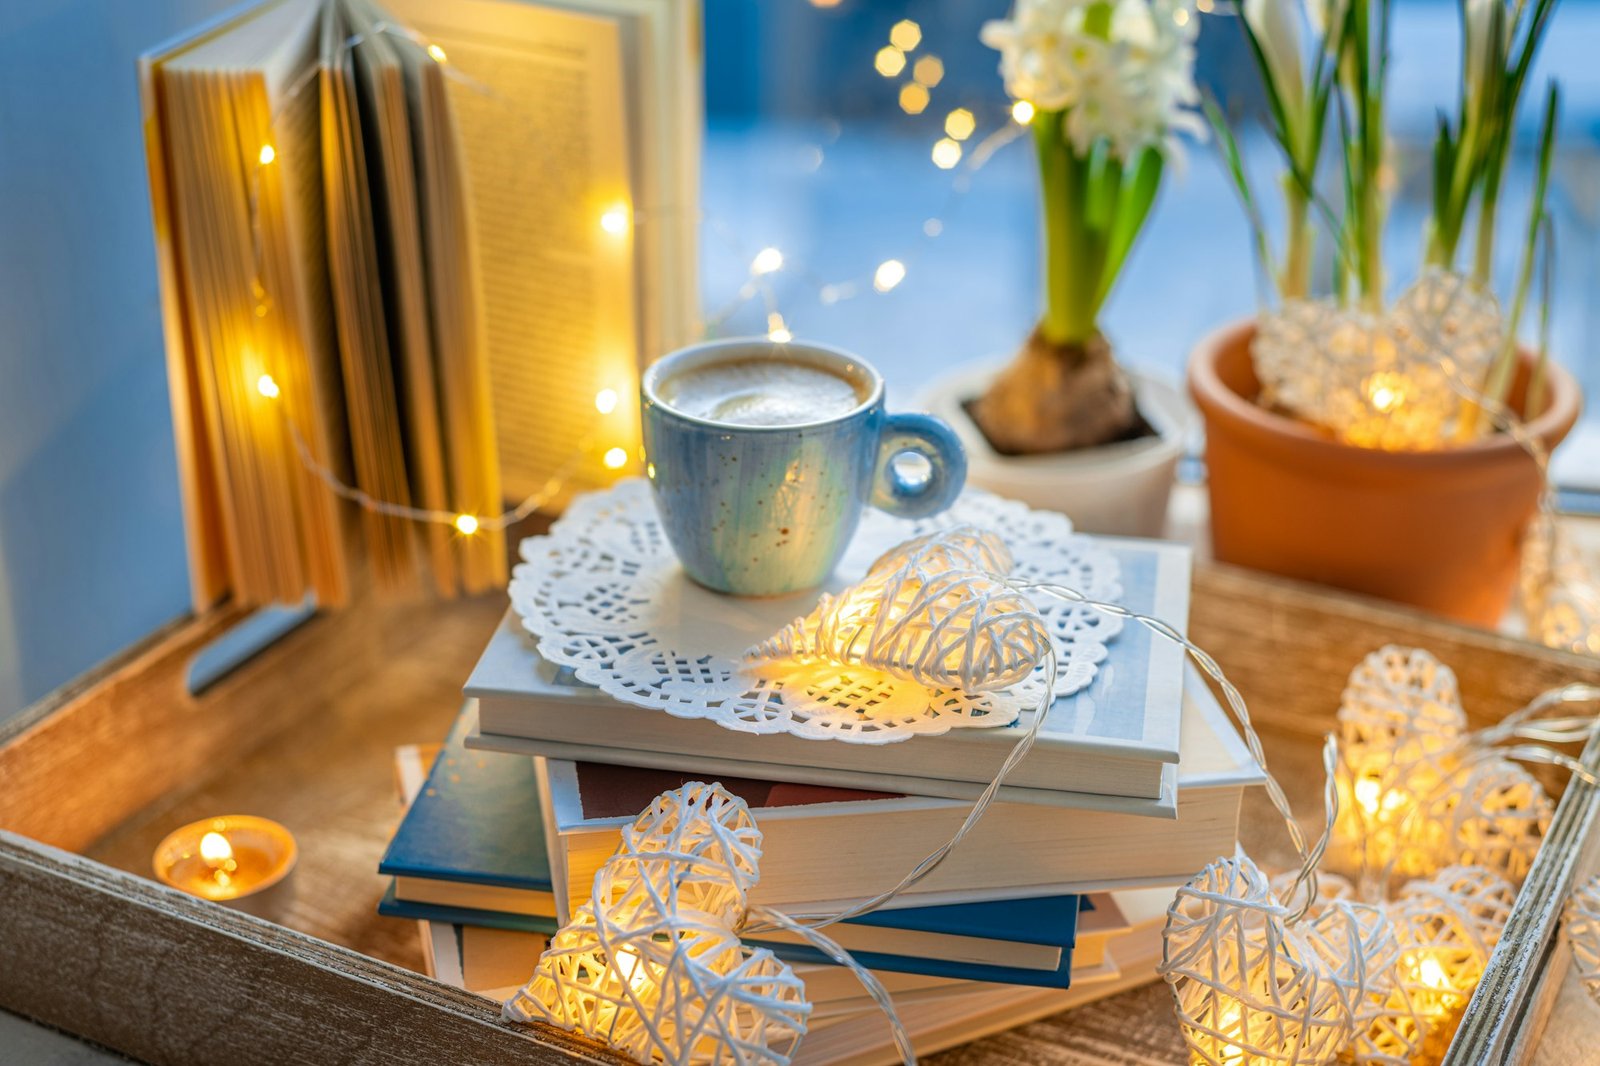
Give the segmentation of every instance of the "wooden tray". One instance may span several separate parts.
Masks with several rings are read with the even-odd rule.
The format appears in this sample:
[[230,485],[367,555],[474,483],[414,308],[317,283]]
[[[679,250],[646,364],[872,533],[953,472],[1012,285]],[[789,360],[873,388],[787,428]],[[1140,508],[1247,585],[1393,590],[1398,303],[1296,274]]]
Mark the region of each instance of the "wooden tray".
[[[458,708],[461,684],[505,607],[501,596],[444,604],[360,607],[317,616],[198,696],[189,696],[184,679],[194,655],[239,619],[229,610],[175,625],[87,680],[0,728],[0,1006],[153,1063],[206,1063],[225,1055],[235,1063],[617,1062],[611,1054],[555,1030],[519,1031],[499,1021],[498,1005],[423,977],[416,924],[377,916],[377,860],[397,820],[390,763],[395,745],[442,738]],[[1491,722],[1545,688],[1576,680],[1600,682],[1597,663],[1365,601],[1208,565],[1197,572],[1191,631],[1243,691],[1261,728],[1272,768],[1311,822],[1320,801],[1319,747],[1349,670],[1364,654],[1389,641],[1427,647],[1455,669],[1473,723]],[[149,879],[149,856],[166,830],[196,818],[233,811],[261,814],[289,824],[302,845],[295,901],[278,925],[166,890]],[[1157,983],[933,1058],[939,1064],[993,1062],[1167,1064],[1184,1059],[1165,986]],[[1283,833],[1263,801],[1246,801],[1246,846],[1263,862],[1284,859]],[[1600,1037],[1600,1023],[1564,999],[1557,1009],[1573,1014],[1560,1043],[1580,1050]]]

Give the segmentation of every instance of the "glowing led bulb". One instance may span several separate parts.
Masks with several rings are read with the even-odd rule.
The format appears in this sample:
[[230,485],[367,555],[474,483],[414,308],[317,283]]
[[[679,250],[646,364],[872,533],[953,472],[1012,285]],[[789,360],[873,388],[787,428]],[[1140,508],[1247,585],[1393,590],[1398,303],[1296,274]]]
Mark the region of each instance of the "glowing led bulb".
[[274,400],[280,396],[280,389],[278,385],[270,374],[263,374],[257,379],[256,388],[261,396]]
[[906,58],[903,51],[891,45],[879,49],[874,58],[874,67],[879,74],[885,77],[894,77],[900,74],[906,64]]
[[903,263],[896,259],[890,259],[879,265],[875,271],[873,284],[875,289],[880,292],[887,292],[899,285],[906,275],[906,269]]
[[627,453],[622,447],[613,447],[604,454],[603,463],[608,469],[619,469],[627,463]]
[[469,536],[477,532],[480,527],[480,522],[474,515],[463,513],[457,516],[454,521],[455,528],[461,533]]
[[752,274],[760,275],[772,273],[780,269],[784,261],[781,251],[774,247],[767,247],[760,250],[751,263],[750,270]]
[[261,145],[258,155],[258,161],[260,165],[265,166],[271,164],[275,159],[275,150],[273,146],[269,144]]
[[913,67],[913,77],[916,83],[931,89],[939,84],[944,75],[944,65],[939,57],[932,55],[925,55],[917,60]]
[[942,169],[950,169],[956,166],[962,157],[963,151],[961,144],[956,140],[946,137],[936,142],[932,148],[931,157],[936,166]]
[[781,314],[777,312],[773,312],[768,315],[768,339],[776,343],[787,343],[792,340],[792,333],[787,327]]
[[1376,814],[1380,808],[1381,788],[1380,782],[1376,779],[1371,777],[1363,777],[1355,782],[1354,794],[1357,801],[1368,814]]
[[617,972],[636,994],[642,994],[652,986],[647,969],[643,964],[642,958],[630,948],[625,947],[616,951],[613,957],[613,962]]
[[1018,123],[1024,125],[1030,124],[1035,114],[1035,109],[1031,102],[1024,100],[1018,100],[1013,105],[1011,109],[1012,118]]
[[598,412],[604,415],[612,413],[615,409],[619,399],[617,391],[611,388],[603,388],[597,392],[594,403]]
[[438,44],[430,44],[427,49],[428,55],[437,63],[444,64],[447,60],[447,56],[445,51]]
[[922,38],[922,32],[918,23],[908,19],[898,21],[890,30],[890,41],[893,46],[903,52],[913,51],[920,43]]
[[958,141],[964,140],[971,136],[975,129],[976,124],[973,114],[965,108],[959,108],[952,111],[946,116],[944,127],[947,134],[952,138]]
[[899,92],[899,104],[903,111],[912,115],[920,114],[927,107],[930,100],[930,95],[927,88],[920,84],[913,82],[902,86]]
[[627,232],[629,221],[629,215],[626,207],[618,205],[606,210],[600,217],[601,228],[606,232],[613,235],[621,235]]

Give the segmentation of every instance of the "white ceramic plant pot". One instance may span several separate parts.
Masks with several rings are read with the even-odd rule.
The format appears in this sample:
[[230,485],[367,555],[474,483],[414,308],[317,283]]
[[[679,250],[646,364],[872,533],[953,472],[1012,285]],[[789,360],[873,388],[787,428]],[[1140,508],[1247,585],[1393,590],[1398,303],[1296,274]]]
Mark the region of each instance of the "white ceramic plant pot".
[[1001,455],[993,449],[967,413],[963,403],[982,394],[1005,363],[998,361],[962,367],[935,380],[917,396],[920,406],[948,422],[959,434],[968,455],[968,483],[1037,507],[1067,514],[1079,530],[1101,534],[1158,537],[1163,533],[1176,466],[1194,422],[1191,410],[1177,387],[1142,372],[1130,370],[1140,410],[1157,434],[1146,438],[1051,455],[1014,457]]

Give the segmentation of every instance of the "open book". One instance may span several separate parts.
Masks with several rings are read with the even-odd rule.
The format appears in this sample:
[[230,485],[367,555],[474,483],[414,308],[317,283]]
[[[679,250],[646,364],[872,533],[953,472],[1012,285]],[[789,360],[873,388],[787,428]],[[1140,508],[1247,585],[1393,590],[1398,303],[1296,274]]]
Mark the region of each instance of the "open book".
[[[244,602],[343,602],[367,575],[382,590],[476,591],[505,581],[505,531],[490,519],[530,496],[552,507],[627,470],[637,456],[636,374],[642,363],[688,340],[695,328],[695,215],[700,122],[698,12],[694,0],[267,0],[237,10],[142,58],[141,76],[176,437],[197,608],[230,594]],[[451,525],[457,514],[480,519],[473,533]]]

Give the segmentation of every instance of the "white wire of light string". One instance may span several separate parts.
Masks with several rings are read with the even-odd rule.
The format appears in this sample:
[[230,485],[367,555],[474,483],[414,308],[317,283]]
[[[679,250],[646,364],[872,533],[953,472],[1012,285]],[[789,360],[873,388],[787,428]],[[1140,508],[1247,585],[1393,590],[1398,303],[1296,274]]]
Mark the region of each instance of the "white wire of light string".
[[[1212,656],[1163,619],[1140,613],[1118,603],[1095,600],[1069,586],[1040,582],[1015,581],[1001,577],[1007,586],[1022,594],[1038,593],[1140,624],[1159,637],[1177,643],[1206,675],[1217,683],[1241,731],[1246,747],[1264,775],[1268,798],[1283,820],[1301,865],[1287,898],[1305,889],[1305,902],[1290,918],[1297,921],[1314,905],[1317,897],[1317,869],[1337,817],[1338,801],[1333,774],[1333,742],[1330,736],[1323,760],[1328,772],[1324,790],[1325,824],[1317,839],[1309,843],[1282,788],[1269,769],[1263,747],[1243,697]],[[1054,651],[1044,660],[1045,690],[1034,716],[952,837],[925,857],[893,887],[838,912],[787,915],[788,919],[815,930],[874,911],[928,877],[971,832],[992,804],[1007,777],[1032,749],[1054,700],[1056,660]],[[758,932],[791,928],[787,925],[764,925],[758,922],[743,926],[745,932]]]
[[[511,508],[491,516],[386,501],[344,480],[316,456],[284,405],[277,404],[301,463],[333,494],[369,512],[417,523],[451,525],[465,532],[501,531],[517,524],[558,497],[580,462],[588,456],[598,431],[586,435],[577,450],[535,491]],[[790,336],[770,275],[783,268],[816,290],[820,302],[829,303],[828,293],[845,300],[872,286],[885,293],[900,283],[879,287],[876,277],[839,282],[824,282],[789,262],[770,269],[757,269],[756,260],[721,221],[703,213],[697,217],[732,253],[747,257],[752,267],[735,300],[706,320],[701,333],[712,334],[757,297],[764,305],[771,338],[786,341]],[[451,79],[480,94],[503,100],[503,96],[450,61],[446,52],[409,27],[384,20],[376,23],[370,32],[351,34],[341,44],[341,51],[352,51],[372,35],[391,34],[415,44]],[[998,150],[1018,138],[1026,127],[1009,119],[964,154],[942,210],[934,217],[941,222],[954,215],[961,199],[970,187],[971,175],[984,166]],[[255,276],[252,282],[259,316],[273,309],[274,302],[265,285],[262,221],[260,203],[262,170],[276,160],[275,143],[272,152],[251,169],[247,188]],[[272,141],[279,115],[324,71],[320,62],[307,68],[293,81],[267,122]],[[649,209],[634,207],[629,210],[630,227],[683,208]],[[258,391],[269,400],[279,400],[279,389],[269,370],[257,384]],[[902,278],[918,258],[914,255],[899,261]],[[934,238],[924,225],[923,240]]]

